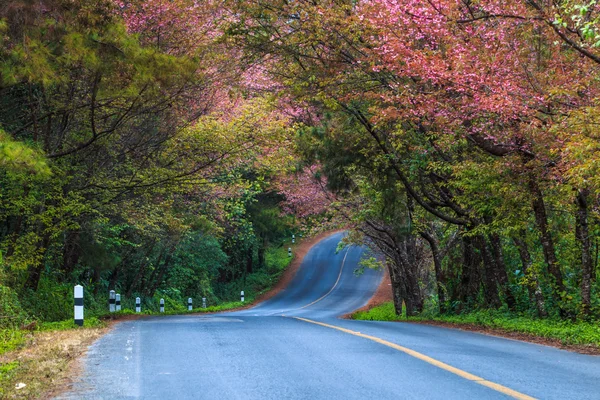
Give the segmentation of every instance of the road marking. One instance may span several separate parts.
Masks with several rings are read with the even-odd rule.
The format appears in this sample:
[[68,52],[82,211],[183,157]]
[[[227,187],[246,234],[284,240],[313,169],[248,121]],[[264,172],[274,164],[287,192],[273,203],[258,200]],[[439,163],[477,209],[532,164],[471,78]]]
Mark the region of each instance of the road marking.
[[299,317],[291,317],[293,318],[302,321],[337,330],[356,336],[364,338],[392,348],[442,369],[475,383],[485,386],[508,396],[521,400],[535,400],[535,398],[496,383],[490,381],[457,368],[435,359],[411,349],[393,343],[380,338],[368,335],[337,326]]
[[350,249],[348,248],[344,256],[340,270],[336,281],[332,288],[324,295],[318,299],[306,305],[299,308],[293,309],[294,310],[298,310],[306,308],[324,299],[325,298],[335,289],[339,282],[341,278],[347,256]]

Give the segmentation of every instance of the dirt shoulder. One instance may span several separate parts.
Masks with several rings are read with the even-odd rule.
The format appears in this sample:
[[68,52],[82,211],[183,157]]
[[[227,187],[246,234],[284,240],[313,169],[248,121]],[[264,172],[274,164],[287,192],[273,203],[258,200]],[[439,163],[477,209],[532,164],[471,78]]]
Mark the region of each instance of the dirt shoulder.
[[0,382],[0,398],[7,399],[18,399],[49,398],[59,393],[59,389],[65,387],[70,382],[71,378],[78,370],[78,361],[92,343],[109,331],[110,327],[106,327],[36,332],[31,334],[24,348],[0,355],[0,366],[6,367]]

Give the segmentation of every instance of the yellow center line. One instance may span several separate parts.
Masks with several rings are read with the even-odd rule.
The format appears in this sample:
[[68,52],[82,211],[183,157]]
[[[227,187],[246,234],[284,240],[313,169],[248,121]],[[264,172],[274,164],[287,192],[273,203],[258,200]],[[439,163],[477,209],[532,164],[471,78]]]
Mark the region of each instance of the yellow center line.
[[349,334],[367,339],[397,350],[442,369],[475,383],[479,384],[516,399],[525,400],[535,400],[535,398],[519,392],[499,384],[490,381],[452,366],[413,350],[396,344],[377,337],[368,335],[337,326],[315,321],[309,319],[298,317],[292,317],[298,320],[314,324],[341,331]]
[[349,249],[347,249],[346,253],[345,253],[339,273],[336,281],[332,288],[324,295],[311,303],[301,307],[293,310],[298,310],[306,308],[324,299],[325,298],[335,289],[339,282],[341,278],[345,263],[347,255],[348,255]]

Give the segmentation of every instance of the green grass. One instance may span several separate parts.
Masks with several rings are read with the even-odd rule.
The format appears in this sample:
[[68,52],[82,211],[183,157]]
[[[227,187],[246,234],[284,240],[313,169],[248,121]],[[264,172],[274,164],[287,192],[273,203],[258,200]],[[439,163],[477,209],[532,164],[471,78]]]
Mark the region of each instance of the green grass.
[[132,315],[158,316],[163,315],[183,315],[191,313],[204,313],[224,311],[238,308],[251,303],[253,299],[247,297],[247,301],[243,303],[241,301],[233,302],[228,302],[217,305],[210,306],[206,308],[193,308],[192,311],[188,311],[187,307],[183,308],[178,308],[174,310],[169,310],[165,305],[165,312],[162,313],[158,311],[150,310],[143,310],[142,312],[138,313],[130,309],[124,309],[120,311],[112,313],[107,312],[99,317],[102,318],[107,318],[112,317],[118,319],[119,316]]
[[[2,329],[0,332],[0,355],[12,351],[20,349],[27,344],[27,339],[32,334],[28,331],[17,329]],[[37,331],[54,331],[80,328],[71,320],[64,320],[66,321],[52,322],[45,322],[39,323],[35,329]],[[84,328],[104,327],[106,324],[97,318],[93,317],[85,319],[84,324]]]
[[2,329],[0,332],[0,355],[11,351],[16,350],[24,346],[26,342],[26,334],[24,331],[12,329]]
[[393,321],[400,320],[400,316],[396,315],[394,306],[392,302],[386,302],[379,306],[372,308],[367,311],[360,311],[352,314],[352,319],[360,320],[383,321]]
[[265,253],[265,263],[267,267],[269,274],[279,275],[288,267],[291,262],[293,258],[289,257],[288,253],[287,248],[283,247],[269,247]]
[[472,325],[511,332],[516,332],[544,338],[560,340],[564,345],[589,345],[600,347],[600,324],[592,322],[546,319],[534,319],[530,317],[493,310],[483,310],[457,315],[443,315],[432,317],[402,317],[395,314],[393,303],[389,302],[383,304],[368,311],[358,312],[352,315],[352,319],[363,320],[423,322],[432,321],[443,322],[459,325]]
[[18,370],[20,363],[19,361],[11,361],[4,364],[0,364],[0,395],[3,395],[5,391],[1,388],[6,386],[7,382],[11,381],[14,375]]
[[[60,330],[75,329],[79,328],[72,319],[68,320],[55,322],[43,322],[38,326],[37,330],[41,331]],[[105,323],[99,319],[95,317],[89,317],[84,319],[84,328],[92,328],[105,326]]]

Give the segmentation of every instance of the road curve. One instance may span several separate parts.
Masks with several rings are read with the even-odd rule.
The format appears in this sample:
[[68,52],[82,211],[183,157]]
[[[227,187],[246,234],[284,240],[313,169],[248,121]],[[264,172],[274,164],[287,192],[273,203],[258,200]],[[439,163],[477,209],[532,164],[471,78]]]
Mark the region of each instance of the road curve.
[[364,305],[380,282],[382,272],[368,271],[358,278],[354,274],[362,249],[354,248],[335,251],[341,235],[337,234],[318,243],[307,254],[296,276],[287,289],[268,301],[248,310],[210,315],[156,317],[122,323],[91,347],[85,360],[85,372],[70,392],[58,397],[64,399],[323,399],[493,399],[497,398],[600,399],[600,359],[543,346],[457,330],[412,324],[341,320],[336,317]]
[[250,309],[235,313],[241,316],[309,316],[313,318],[324,318],[341,316],[357,309],[365,305],[377,289],[383,277],[383,271],[366,269],[362,273],[357,275],[356,271],[364,249],[360,247],[347,247],[337,252],[337,245],[343,237],[344,233],[337,233],[323,239],[310,249],[304,258],[300,267],[290,284],[276,296]]

